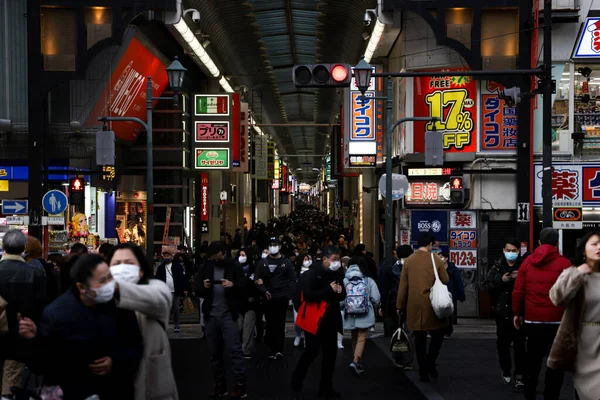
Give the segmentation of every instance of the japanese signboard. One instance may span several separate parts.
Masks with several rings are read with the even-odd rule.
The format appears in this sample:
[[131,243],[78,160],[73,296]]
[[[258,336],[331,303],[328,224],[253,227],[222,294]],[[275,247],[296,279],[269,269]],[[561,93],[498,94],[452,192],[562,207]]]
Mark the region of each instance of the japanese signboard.
[[232,93],[232,99],[231,134],[232,138],[231,145],[231,166],[235,168],[240,168],[240,153],[241,149],[240,144],[240,120],[241,108],[240,97],[239,93]]
[[476,216],[474,211],[450,211],[450,229],[476,229]]
[[596,18],[587,18],[587,19],[580,33],[580,36],[573,54],[573,58],[596,58],[600,57],[600,18],[594,17]]
[[254,139],[254,169],[255,179],[264,180],[268,179],[268,168],[267,145],[267,138],[264,136],[256,136]]
[[[356,168],[375,167],[377,163],[378,129],[382,127],[378,120],[382,113],[378,112],[379,103],[373,99],[376,95],[376,89],[377,83],[375,79],[372,79],[371,85],[364,95],[352,83],[345,101],[341,119],[345,117],[347,121],[341,121],[343,133],[343,142],[344,168]],[[351,171],[344,171],[348,173],[358,172],[357,170]],[[383,136],[381,131],[378,136]]]
[[583,214],[582,207],[557,207],[553,209],[553,227],[556,229],[583,229]]
[[196,169],[229,169],[230,150],[227,148],[211,148],[209,149],[195,149],[195,157],[196,161],[195,166]]
[[477,249],[477,234],[476,230],[451,230],[450,233],[449,247],[452,249]]
[[447,181],[432,181],[414,181],[410,182],[409,190],[405,197],[405,201],[407,205],[447,205],[451,204],[450,193],[450,183]]
[[196,94],[194,97],[195,106],[194,111],[194,116],[229,116],[230,112],[230,95],[228,94],[223,95],[205,94]]
[[477,269],[477,250],[459,250],[451,249],[449,254],[450,258],[450,262],[453,262],[458,268],[469,269]]
[[411,236],[413,241],[417,241],[423,233],[431,233],[438,242],[447,242],[448,238],[448,211],[439,211],[412,211],[411,218]]
[[214,142],[227,143],[230,141],[230,126],[229,122],[225,121],[196,121],[195,124],[196,139],[196,143],[210,142]]
[[443,132],[443,143],[445,151],[454,152],[477,152],[477,106],[476,102],[477,90],[476,82],[470,77],[419,77],[414,80],[414,117],[437,117],[440,121],[432,122],[414,122],[413,153],[423,153],[425,144],[425,133],[436,130]]
[[[595,184],[595,182],[584,182],[582,171],[582,165],[566,164],[554,164],[552,172],[552,197],[553,205],[557,207],[564,206],[577,206],[582,204],[583,194],[582,188],[587,184]],[[535,164],[534,169],[535,184],[534,193],[534,205],[542,205],[542,184],[543,170],[541,164]],[[600,169],[600,164],[596,167]],[[600,198],[597,203],[600,204]]]
[[[351,92],[352,110],[352,115],[351,134],[350,139],[353,141],[371,141],[375,140],[375,109],[376,105],[373,100],[362,101],[363,97],[360,92]],[[366,98],[375,97],[375,92],[365,92]]]
[[275,179],[275,142],[271,141],[267,141],[267,161],[268,179],[272,180]]
[[481,115],[482,113],[481,139],[480,141],[481,151],[516,151],[517,147],[517,108],[507,106],[505,102],[498,97],[498,93],[503,87],[495,82],[489,81],[482,83]]
[[233,171],[242,172],[247,173],[249,166],[249,152],[248,148],[249,132],[249,124],[248,103],[243,103],[242,101],[240,112],[240,166],[232,168]]
[[[112,72],[107,78],[106,86],[99,94],[97,101],[88,116],[85,123],[86,126],[99,126],[103,124],[96,119],[101,116],[136,117],[145,121],[147,116],[146,107],[146,93],[147,77],[152,75],[152,96],[159,97],[168,83],[168,77],[166,71],[166,64],[160,60],[147,48],[137,38],[133,37],[127,49]],[[111,122],[111,129],[118,138],[133,142],[142,128],[138,123],[127,121]]]
[[200,233],[208,233],[209,211],[209,177],[208,173],[202,173],[201,176],[201,220]]
[[288,173],[288,169],[287,165],[283,165],[281,168],[281,182],[282,180],[281,189],[279,189],[283,192],[288,192],[289,190]]

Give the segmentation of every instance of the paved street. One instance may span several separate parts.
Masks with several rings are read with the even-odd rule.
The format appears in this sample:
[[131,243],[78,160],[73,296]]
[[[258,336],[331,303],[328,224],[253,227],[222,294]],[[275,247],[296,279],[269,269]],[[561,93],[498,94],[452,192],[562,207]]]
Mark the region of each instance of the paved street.
[[[389,358],[374,343],[368,343],[365,355],[366,372],[359,378],[352,377],[347,367],[352,358],[349,340],[345,340],[346,349],[339,352],[335,378],[335,389],[343,393],[343,399],[404,399],[409,400],[422,398],[401,372],[395,370]],[[266,351],[262,346],[258,349],[257,356],[248,362],[248,387],[249,399],[263,400],[316,399],[319,379],[320,360],[316,361],[313,369],[309,374],[305,383],[305,395],[296,397],[289,387],[290,377],[301,351],[293,348],[292,340],[287,338],[284,360],[273,361],[266,358]],[[188,339],[172,339],[174,370],[181,400],[203,400],[208,398],[207,394],[212,388],[212,376],[209,365],[206,342],[187,334]]]

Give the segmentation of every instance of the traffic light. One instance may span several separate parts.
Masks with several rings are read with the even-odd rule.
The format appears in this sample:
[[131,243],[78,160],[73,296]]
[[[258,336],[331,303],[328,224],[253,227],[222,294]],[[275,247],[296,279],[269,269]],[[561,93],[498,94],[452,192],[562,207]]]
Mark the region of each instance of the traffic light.
[[72,205],[85,205],[85,196],[84,192],[85,182],[83,178],[76,177],[71,179],[69,183],[69,203]]
[[335,64],[317,64],[295,65],[293,68],[293,80],[296,87],[349,87],[352,78],[351,67],[349,64],[343,64],[337,63]]
[[464,192],[463,177],[454,176],[450,178],[450,196],[452,204],[464,204]]

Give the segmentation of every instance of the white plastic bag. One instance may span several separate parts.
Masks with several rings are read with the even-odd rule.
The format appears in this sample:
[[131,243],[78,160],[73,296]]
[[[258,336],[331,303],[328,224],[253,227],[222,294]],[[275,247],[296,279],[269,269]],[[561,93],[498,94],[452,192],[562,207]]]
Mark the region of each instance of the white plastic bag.
[[438,319],[448,318],[454,314],[454,308],[452,296],[446,285],[442,283],[439,277],[433,254],[431,254],[431,259],[435,277],[435,282],[430,291],[430,299],[434,312]]

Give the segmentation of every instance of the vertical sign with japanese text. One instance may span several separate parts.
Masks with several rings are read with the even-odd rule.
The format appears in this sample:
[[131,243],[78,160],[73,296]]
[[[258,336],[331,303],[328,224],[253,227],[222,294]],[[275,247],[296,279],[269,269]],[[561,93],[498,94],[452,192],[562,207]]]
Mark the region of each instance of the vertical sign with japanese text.
[[201,173],[201,222],[200,233],[208,233],[209,211],[209,177],[208,173]]
[[477,152],[477,106],[476,102],[477,86],[472,77],[420,77],[414,79],[414,117],[435,117],[440,119],[435,122],[414,122],[414,153],[425,153],[425,133],[436,130],[443,132],[443,146],[445,151],[452,152]]
[[240,168],[240,149],[241,151],[240,142],[240,116],[241,110],[240,97],[239,93],[232,93],[232,113],[231,120],[232,132],[231,155],[231,168]]
[[268,179],[268,166],[267,143],[267,138],[264,136],[255,136],[254,141],[254,178],[260,180],[264,180]]
[[450,232],[449,247],[450,261],[454,263],[457,267],[467,269],[477,269],[477,234],[476,213],[473,211],[465,211],[459,210],[450,212]]
[[499,98],[498,93],[504,87],[492,81],[482,82],[481,109],[481,137],[480,141],[481,151],[516,151],[517,147],[517,106],[510,107],[506,105],[505,101]]
[[344,115],[346,115],[347,121],[344,121],[348,131],[344,136],[344,168],[369,167],[375,167],[377,160],[377,128],[378,116],[377,109],[378,105],[377,101],[373,99],[376,95],[376,79],[372,79],[372,84],[365,93],[364,95],[352,84],[348,91],[347,104]]

